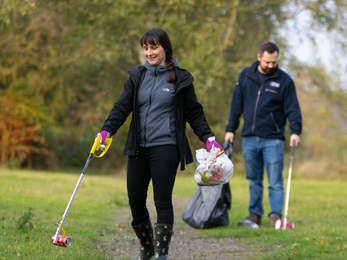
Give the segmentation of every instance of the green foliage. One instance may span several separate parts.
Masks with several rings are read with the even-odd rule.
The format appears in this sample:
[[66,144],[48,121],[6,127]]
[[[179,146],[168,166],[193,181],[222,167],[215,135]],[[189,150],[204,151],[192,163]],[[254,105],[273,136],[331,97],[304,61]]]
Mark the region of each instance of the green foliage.
[[16,224],[17,224],[17,229],[22,230],[27,228],[31,229],[35,228],[34,227],[32,223],[32,220],[34,216],[33,211],[32,213],[33,209],[30,207],[28,207],[28,211],[24,213],[24,214],[19,217]]
[[13,25],[14,19],[15,21],[15,16],[19,15],[23,16],[28,12],[35,7],[35,2],[26,0],[27,1],[15,0],[2,0],[0,3],[0,30],[4,30],[11,25]]
[[[190,71],[195,79],[196,94],[203,105],[208,120],[217,137],[217,141],[222,142],[227,121],[233,89],[241,70],[255,62],[258,44],[270,39],[280,44],[282,54],[280,63],[288,63],[287,43],[291,40],[280,32],[287,23],[294,20],[299,11],[311,13],[311,29],[338,32],[340,45],[346,44],[346,2],[339,0],[310,1],[306,0],[288,1],[284,0],[250,1],[204,0],[198,1],[188,0],[152,1],[136,0],[122,1],[118,0],[102,1],[37,0],[35,1],[4,0],[0,4],[0,98],[10,93],[14,96],[19,95],[18,103],[26,98],[33,101],[27,105],[29,111],[31,106],[32,129],[37,129],[31,141],[32,149],[20,154],[16,152],[8,160],[12,162],[24,160],[24,165],[31,165],[31,159],[33,167],[47,167],[51,168],[81,166],[92,143],[94,135],[98,132],[114,103],[118,98],[128,77],[127,72],[131,68],[142,64],[144,59],[139,43],[140,36],[151,27],[161,27],[169,33],[174,49],[174,55],[181,67]],[[115,136],[117,143],[97,167],[121,167],[125,159],[121,157],[130,122],[129,118]],[[203,145],[188,128],[188,134],[193,151]],[[339,100],[346,95],[333,88],[325,98],[331,100]],[[346,121],[339,121],[339,127],[343,129]],[[325,76],[324,84],[329,85],[330,80]],[[326,91],[326,88],[320,88],[317,94]],[[0,148],[0,153],[9,152],[4,148]],[[315,30],[308,30],[307,35],[313,34]],[[4,123],[4,119],[0,118],[0,125]],[[313,88],[317,83],[310,81]]]
[[[313,175],[317,177],[333,178],[346,177],[346,172],[347,166],[344,162],[347,155],[345,147],[347,146],[347,137],[346,139],[347,129],[346,124],[347,120],[345,112],[347,108],[347,94],[345,90],[336,88],[339,84],[337,78],[327,75],[322,67],[299,66],[292,69],[297,72],[293,75],[296,83],[297,91],[303,116],[303,128],[302,141],[298,150],[297,148],[298,156],[297,157],[301,165],[300,174],[307,175]],[[296,67],[296,63],[294,60],[291,64]]]

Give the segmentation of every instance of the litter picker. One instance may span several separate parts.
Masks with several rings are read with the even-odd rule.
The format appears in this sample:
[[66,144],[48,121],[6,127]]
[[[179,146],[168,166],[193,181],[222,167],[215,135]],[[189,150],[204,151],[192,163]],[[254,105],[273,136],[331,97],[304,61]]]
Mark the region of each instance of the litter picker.
[[[71,238],[67,237],[63,228],[63,225],[70,208],[79,187],[85,173],[93,156],[94,157],[100,158],[101,157],[106,153],[112,142],[112,138],[106,138],[104,142],[104,146],[100,145],[101,134],[98,134],[91,149],[90,153],[81,174],[73,192],[65,211],[60,221],[56,224],[58,227],[55,234],[52,238],[52,244],[64,247],[69,247],[71,244]],[[104,149],[100,155],[96,155],[95,152],[96,151],[100,148]],[[62,231],[63,236],[59,235],[60,231]]]
[[287,228],[289,229],[293,229],[294,227],[294,223],[291,223],[287,222],[288,208],[289,200],[290,188],[291,182],[292,168],[293,160],[295,145],[295,140],[293,140],[291,150],[291,156],[289,168],[288,179],[287,183],[286,200],[285,204],[284,221],[281,221],[280,219],[276,221],[275,229],[281,229],[286,230]]

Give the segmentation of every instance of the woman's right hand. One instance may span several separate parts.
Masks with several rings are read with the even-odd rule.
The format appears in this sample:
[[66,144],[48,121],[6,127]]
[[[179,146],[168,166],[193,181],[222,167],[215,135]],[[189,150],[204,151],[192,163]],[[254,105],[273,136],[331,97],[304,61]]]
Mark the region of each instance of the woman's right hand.
[[102,135],[101,136],[100,140],[100,144],[103,144],[106,138],[109,137],[110,137],[109,131],[108,133],[106,130],[103,130],[99,132],[95,137],[96,140],[98,134]]

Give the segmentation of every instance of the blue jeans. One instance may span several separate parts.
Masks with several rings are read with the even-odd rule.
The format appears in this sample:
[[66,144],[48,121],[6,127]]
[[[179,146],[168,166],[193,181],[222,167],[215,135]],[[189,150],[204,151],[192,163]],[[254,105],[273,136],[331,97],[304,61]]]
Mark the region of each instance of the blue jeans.
[[282,213],[284,198],[283,177],[282,173],[283,169],[284,141],[277,139],[270,139],[253,136],[255,137],[243,137],[243,154],[245,165],[246,178],[249,183],[250,200],[249,205],[249,213],[253,213],[261,217],[264,213],[262,201],[263,199],[263,184],[264,166],[265,164],[269,185],[268,189],[269,193],[269,200],[271,208],[271,212],[267,215],[269,216],[273,213],[277,213],[282,217],[281,211]]

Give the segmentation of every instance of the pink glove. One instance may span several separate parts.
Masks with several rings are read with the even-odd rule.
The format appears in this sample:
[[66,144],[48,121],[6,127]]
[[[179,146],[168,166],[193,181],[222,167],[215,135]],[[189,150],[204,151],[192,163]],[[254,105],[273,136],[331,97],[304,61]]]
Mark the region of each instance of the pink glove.
[[222,150],[221,146],[215,141],[215,137],[213,136],[209,138],[208,138],[206,142],[206,146],[209,152],[210,151],[213,149],[213,147],[217,149]]
[[[109,137],[110,137],[110,135],[107,131],[103,130],[100,132],[99,133],[101,136],[100,140],[100,144],[103,144],[106,138]],[[95,137],[96,140],[97,136],[97,134]]]

